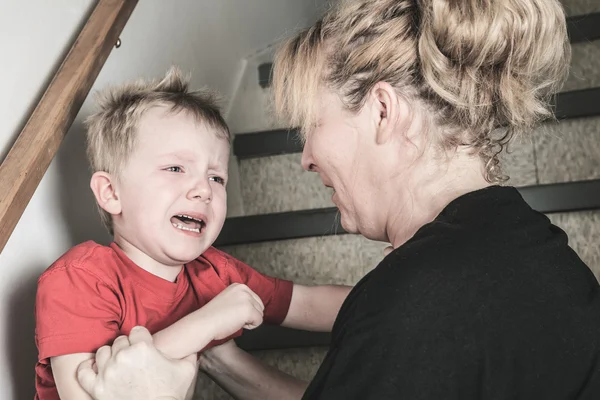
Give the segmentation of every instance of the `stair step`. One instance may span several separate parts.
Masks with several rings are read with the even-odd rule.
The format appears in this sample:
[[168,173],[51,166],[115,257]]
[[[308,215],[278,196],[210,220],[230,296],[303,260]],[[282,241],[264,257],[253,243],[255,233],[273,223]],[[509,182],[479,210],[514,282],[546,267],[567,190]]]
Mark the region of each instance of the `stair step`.
[[252,331],[245,331],[243,335],[236,340],[237,345],[241,348],[247,351],[270,350],[277,350],[294,348],[315,347],[328,347],[331,339],[331,334],[324,332],[312,332],[292,329],[276,326],[264,325]]
[[299,131],[296,129],[277,129],[253,133],[237,134],[233,144],[233,153],[240,159],[271,156],[285,154],[298,153],[302,152],[303,146],[299,136]]
[[332,190],[324,186],[318,174],[305,172],[301,165],[301,154],[297,153],[242,160],[239,164],[240,190],[245,215],[251,215],[328,207],[335,206],[331,200]]
[[569,244],[586,264],[590,267],[596,277],[600,282],[600,245],[600,211],[582,211],[584,212],[562,213],[553,214],[548,216],[552,223],[560,227],[567,233],[569,240]]
[[538,182],[543,184],[596,179],[600,179],[600,117],[564,121],[558,124],[549,124],[541,131],[532,137],[535,145],[536,165]]
[[600,12],[594,12],[594,13],[572,16],[567,18],[567,28],[571,44],[597,40],[600,39]]
[[[244,159],[302,152],[302,145],[297,129],[279,129],[260,132],[246,133],[236,135],[233,148],[236,156],[240,159]],[[559,93],[556,97],[554,104],[555,115],[559,119],[572,119],[595,116],[600,116],[600,87],[590,88],[570,91]],[[596,60],[596,65],[600,58],[599,56]]]
[[597,66],[600,59],[600,40],[596,40],[591,42],[582,42],[572,46],[572,59],[570,67],[570,74],[561,91],[568,92],[582,89],[600,87],[600,70]]
[[218,248],[247,263],[258,271],[268,275],[290,280],[296,283],[308,285],[323,284],[335,284],[354,285],[383,259],[383,251],[387,244],[369,240],[359,235],[330,235],[299,238],[292,240],[276,240],[268,242],[260,242],[223,246]]
[[600,3],[596,0],[560,0],[563,6],[568,17],[576,17],[583,15],[592,14],[600,11]]
[[[296,153],[240,160],[239,166],[240,182],[240,191],[245,215],[253,215],[320,208],[333,207],[332,196],[332,189],[325,187],[322,183],[318,174],[305,172],[300,163],[302,154]],[[534,185],[537,181],[533,141],[529,138],[524,138],[509,145],[508,152],[504,152],[501,156],[502,163],[505,171],[511,178],[508,183],[514,186]]]
[[[306,210],[228,218],[225,223],[220,235],[214,245],[219,247],[233,245],[301,238],[326,236],[346,233],[339,222],[337,208],[323,208]],[[516,188],[532,208],[544,213],[551,213],[600,209],[600,178],[595,180],[537,185]]]
[[[515,140],[500,157],[505,173],[511,178],[507,183],[514,186],[530,186],[539,183],[557,183],[566,181],[600,179],[600,117],[588,117],[545,124]],[[331,200],[332,190],[323,185],[318,174],[305,172],[300,165],[301,153],[273,156],[240,160],[240,191],[246,215],[251,215],[330,207],[334,206]],[[588,104],[600,105],[600,98],[597,103],[588,102]]]

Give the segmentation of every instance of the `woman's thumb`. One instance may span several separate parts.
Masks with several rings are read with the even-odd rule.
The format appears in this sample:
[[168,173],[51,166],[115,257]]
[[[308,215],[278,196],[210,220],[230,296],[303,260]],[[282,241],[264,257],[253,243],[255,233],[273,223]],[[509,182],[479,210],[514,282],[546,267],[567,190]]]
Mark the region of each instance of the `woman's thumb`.
[[394,247],[392,246],[388,246],[384,249],[383,253],[384,251],[384,256],[386,256],[394,250]]

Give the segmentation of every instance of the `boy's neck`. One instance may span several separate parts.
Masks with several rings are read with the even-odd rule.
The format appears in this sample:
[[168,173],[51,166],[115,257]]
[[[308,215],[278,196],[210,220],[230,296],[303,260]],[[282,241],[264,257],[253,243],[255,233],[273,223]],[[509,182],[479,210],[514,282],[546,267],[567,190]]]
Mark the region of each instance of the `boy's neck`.
[[184,265],[175,266],[162,264],[132,244],[127,240],[116,232],[115,231],[114,241],[127,256],[132,261],[138,266],[150,273],[168,281],[174,282],[181,271]]

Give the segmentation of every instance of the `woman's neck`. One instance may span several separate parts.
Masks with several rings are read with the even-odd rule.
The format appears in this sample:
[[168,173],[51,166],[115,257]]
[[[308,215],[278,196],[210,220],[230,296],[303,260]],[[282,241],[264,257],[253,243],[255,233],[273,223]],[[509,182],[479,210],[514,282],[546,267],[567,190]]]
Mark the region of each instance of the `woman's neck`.
[[395,249],[408,240],[424,225],[434,220],[445,207],[451,202],[464,194],[490,186],[484,177],[482,162],[478,156],[469,154],[468,149],[460,149],[442,163],[439,158],[426,160],[424,155],[419,161],[421,165],[415,167],[408,180],[397,181],[397,193],[401,193],[390,209],[386,231],[388,239]]

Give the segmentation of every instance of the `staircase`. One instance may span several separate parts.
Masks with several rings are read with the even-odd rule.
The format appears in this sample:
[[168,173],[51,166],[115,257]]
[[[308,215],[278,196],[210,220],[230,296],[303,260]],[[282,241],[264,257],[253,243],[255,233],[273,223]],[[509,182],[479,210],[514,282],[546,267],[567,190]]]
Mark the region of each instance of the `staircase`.
[[[370,241],[358,235],[346,234],[340,225],[336,210],[331,202],[331,190],[324,187],[317,175],[304,172],[300,165],[301,147],[294,130],[275,125],[268,105],[269,57],[257,57],[244,80],[232,111],[231,126],[236,135],[233,151],[238,160],[241,207],[227,221],[216,246],[249,264],[261,272],[303,284],[354,284],[380,261],[386,244]],[[503,160],[505,171],[511,177],[509,184],[516,186],[532,207],[547,214],[551,220],[569,234],[570,244],[600,280],[600,3],[596,0],[564,0],[569,13],[569,33],[573,47],[572,73],[566,85],[555,101],[556,113],[560,120],[559,124],[547,124],[511,145]],[[313,376],[327,350],[329,335],[310,333],[270,327],[264,327],[240,337],[238,344],[266,362],[301,379],[308,380]],[[228,395],[201,374],[195,395],[199,399],[230,399]]]

